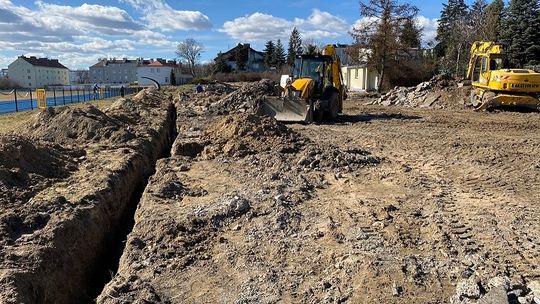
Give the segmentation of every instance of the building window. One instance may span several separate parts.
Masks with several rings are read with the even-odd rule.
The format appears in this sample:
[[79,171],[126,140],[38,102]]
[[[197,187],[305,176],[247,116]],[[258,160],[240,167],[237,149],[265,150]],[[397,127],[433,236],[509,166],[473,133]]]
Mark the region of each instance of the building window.
[[31,76],[28,76],[28,79],[31,79]]
[[169,81],[168,77],[165,77],[165,83],[168,83]]
[[355,69],[355,79],[358,79],[358,69]]
[[27,69],[27,73],[30,73],[30,69]]

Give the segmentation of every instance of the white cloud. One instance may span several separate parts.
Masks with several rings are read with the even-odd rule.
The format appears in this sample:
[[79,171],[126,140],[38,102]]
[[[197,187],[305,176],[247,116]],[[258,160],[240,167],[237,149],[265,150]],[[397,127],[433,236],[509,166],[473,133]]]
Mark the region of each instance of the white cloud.
[[[174,49],[175,45],[171,38],[159,32],[153,31],[142,23],[134,19],[124,10],[118,7],[89,4],[84,4],[77,6],[60,5],[36,1],[36,9],[30,9],[22,5],[15,4],[10,0],[0,0],[0,44],[5,52],[3,55],[9,54],[47,56],[57,58],[71,58],[68,62],[75,62],[74,58],[82,61],[76,67],[84,66],[91,57],[94,62],[100,56],[105,56],[109,54],[121,54],[125,52],[133,51],[142,46],[148,46]],[[11,62],[14,58],[5,59],[5,56],[0,63],[5,66]],[[10,60],[6,65],[5,60]],[[135,56],[143,56],[142,53]]]
[[437,34],[438,20],[437,18],[432,19],[422,16],[418,16],[416,19],[416,24],[422,28],[423,29],[422,34],[422,42],[426,44],[435,41],[435,38]]
[[296,18],[293,20],[289,20],[258,12],[226,22],[219,31],[226,33],[231,37],[239,41],[256,41],[275,40],[280,39],[284,40],[288,38],[293,27],[297,27],[303,38],[312,39],[320,39],[335,38],[346,34],[349,27],[344,19],[326,12],[314,9],[311,15],[306,19]]
[[163,31],[188,30],[202,30],[211,28],[212,26],[209,17],[198,11],[175,10],[166,3],[161,0],[148,0],[144,1],[140,0],[122,0],[120,1],[128,4],[144,13],[143,19],[147,22],[148,29],[159,29]]
[[285,19],[262,13],[257,12],[251,15],[237,18],[232,21],[227,21],[219,31],[224,32],[233,38],[242,41],[248,41],[284,39],[292,29],[294,25],[294,23]]

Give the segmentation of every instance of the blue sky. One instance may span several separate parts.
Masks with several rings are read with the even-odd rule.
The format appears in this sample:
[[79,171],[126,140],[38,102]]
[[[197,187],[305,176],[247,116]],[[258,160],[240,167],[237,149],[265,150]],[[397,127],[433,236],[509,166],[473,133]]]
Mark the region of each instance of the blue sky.
[[[76,1],[43,0],[39,1],[0,0],[0,67],[5,67],[20,55],[33,55],[58,59],[70,69],[87,68],[101,57],[132,58],[138,57],[174,59],[177,42],[193,37],[204,45],[203,61],[211,61],[219,51],[225,51],[240,42],[252,44],[255,49],[262,50],[265,41],[281,39],[285,44],[294,25],[300,30],[303,40],[319,44],[332,43],[351,43],[351,38],[347,32],[360,18],[357,0],[327,1],[239,0],[199,0],[183,1],[161,0],[98,0]],[[432,40],[442,5],[442,1],[409,1],[420,8],[418,22],[424,29],[424,43]]]

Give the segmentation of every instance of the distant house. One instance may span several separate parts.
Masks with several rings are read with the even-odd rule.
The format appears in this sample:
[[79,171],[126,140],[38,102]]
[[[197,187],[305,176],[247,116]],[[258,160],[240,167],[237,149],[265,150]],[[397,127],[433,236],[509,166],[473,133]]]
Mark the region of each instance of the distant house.
[[0,77],[4,77],[8,76],[8,69],[6,68],[2,69],[0,71]]
[[34,88],[39,88],[50,85],[69,85],[69,70],[56,59],[40,58],[33,56],[27,57],[23,56],[19,56],[15,61],[8,66],[8,73],[10,78],[18,83],[23,87]]
[[377,90],[377,85],[379,76],[377,71],[371,68],[366,65],[355,65],[351,66],[342,66],[342,73],[345,85],[349,91],[365,92],[369,91],[373,91]]
[[237,46],[224,53],[221,55],[227,65],[233,70],[237,70],[236,56],[237,52],[245,52],[247,56],[247,60],[244,71],[257,72],[265,70],[264,59],[264,53],[255,50],[251,48],[250,44],[240,44],[240,42]]
[[143,86],[147,86],[155,84],[150,80],[146,78],[150,78],[156,81],[162,85],[171,85],[171,71],[173,71],[175,76],[176,84],[186,84],[192,80],[192,75],[183,70],[181,65],[177,64],[177,62],[173,60],[169,60],[169,61],[159,58],[146,65],[140,66],[137,69],[137,80],[139,85]]
[[96,64],[92,65],[89,69],[89,78],[91,83],[128,83],[137,81],[137,68],[150,63],[150,61],[139,58],[131,60],[126,58],[120,59],[112,59],[100,58]]

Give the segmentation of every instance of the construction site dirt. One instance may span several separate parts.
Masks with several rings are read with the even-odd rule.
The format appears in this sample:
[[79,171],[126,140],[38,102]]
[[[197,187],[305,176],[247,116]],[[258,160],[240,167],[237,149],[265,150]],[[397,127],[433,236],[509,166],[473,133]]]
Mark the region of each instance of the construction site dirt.
[[[32,159],[2,157],[1,170],[1,197],[0,302],[70,303],[77,294],[69,288],[81,288],[88,281],[80,278],[70,284],[51,283],[50,271],[58,281],[71,282],[71,275],[81,275],[86,267],[105,267],[86,255],[80,265],[75,254],[59,259],[54,246],[72,248],[84,242],[86,226],[105,234],[111,223],[95,229],[92,219],[112,216],[106,222],[114,221],[106,193],[136,182],[145,185],[141,198],[129,201],[137,205],[133,228],[127,237],[118,268],[95,298],[98,303],[540,303],[540,117],[538,113],[496,112],[473,112],[461,98],[451,106],[454,96],[466,96],[460,86],[458,95],[446,90],[434,102],[394,102],[383,105],[375,99],[353,97],[344,102],[344,111],[335,122],[316,124],[285,124],[257,115],[257,103],[274,89],[269,81],[239,85],[212,84],[202,93],[167,88],[164,92],[145,92],[132,103],[153,99],[150,118],[144,119],[140,108],[123,112],[114,109],[84,114],[104,125],[88,133],[70,124],[70,135],[51,129],[2,137],[0,145],[41,153],[54,167],[33,165]],[[136,164],[158,159],[155,168],[128,169],[127,157],[145,154]],[[77,234],[54,241],[58,228],[63,231],[73,228]],[[121,178],[139,173],[151,175],[148,181]],[[42,129],[43,121],[37,118],[29,129]],[[124,183],[120,187],[109,182],[111,174]],[[85,196],[72,194],[73,186],[85,191]],[[177,134],[173,143],[165,143],[171,134]],[[98,239],[93,234],[87,251]],[[35,185],[29,191],[22,183]],[[94,207],[105,211],[91,214]],[[92,193],[100,185],[99,196]],[[159,151],[170,147],[170,154]],[[17,182],[6,183],[17,175]]]

